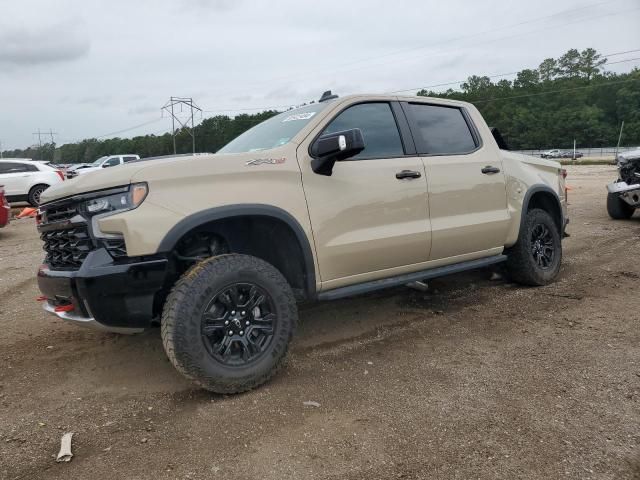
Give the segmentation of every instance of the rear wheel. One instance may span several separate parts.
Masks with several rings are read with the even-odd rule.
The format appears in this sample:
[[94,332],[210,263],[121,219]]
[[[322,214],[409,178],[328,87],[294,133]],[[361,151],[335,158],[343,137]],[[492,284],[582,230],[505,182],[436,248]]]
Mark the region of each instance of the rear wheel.
[[217,393],[237,393],[249,390],[265,382],[276,373],[284,359],[297,322],[297,308],[291,288],[278,270],[263,260],[246,255],[228,254],[203,260],[190,269],[177,283],[168,297],[162,316],[162,337],[165,350],[170,360],[178,370],[201,387]]
[[516,244],[508,250],[507,269],[512,279],[522,284],[535,286],[544,285],[552,282],[556,277],[560,268],[562,256],[562,248],[560,232],[556,223],[548,212],[540,209],[533,209],[527,212]]
[[40,203],[40,199],[41,195],[49,186],[44,184],[38,184],[31,188],[28,194],[28,202],[34,207],[38,207]]
[[608,193],[607,198],[607,211],[609,215],[612,219],[629,219],[634,214],[635,208],[624,201],[620,197],[620,196],[614,193]]

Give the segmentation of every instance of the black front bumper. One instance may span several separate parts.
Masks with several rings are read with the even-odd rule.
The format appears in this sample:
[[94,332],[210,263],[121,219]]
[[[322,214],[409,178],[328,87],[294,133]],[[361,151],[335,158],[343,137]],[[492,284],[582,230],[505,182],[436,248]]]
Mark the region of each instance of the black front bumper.
[[46,300],[45,310],[52,312],[58,307],[61,311],[58,317],[68,320],[81,319],[75,323],[95,323],[104,330],[141,329],[148,327],[157,309],[153,307],[157,300],[157,294],[164,290],[168,267],[168,260],[162,256],[146,258],[135,262],[117,263],[103,247],[90,252],[78,270],[60,271],[43,264],[38,271],[38,286]]

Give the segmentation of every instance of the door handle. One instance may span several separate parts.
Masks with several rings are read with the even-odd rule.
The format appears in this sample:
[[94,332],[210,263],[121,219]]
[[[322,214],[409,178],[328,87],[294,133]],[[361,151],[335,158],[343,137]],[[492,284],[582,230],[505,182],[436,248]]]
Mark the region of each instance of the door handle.
[[397,179],[410,179],[419,178],[421,177],[421,173],[417,171],[406,170],[402,170],[402,171],[396,173],[395,175]]
[[490,166],[486,166],[480,170],[484,174],[495,174],[500,172],[500,169],[496,167]]

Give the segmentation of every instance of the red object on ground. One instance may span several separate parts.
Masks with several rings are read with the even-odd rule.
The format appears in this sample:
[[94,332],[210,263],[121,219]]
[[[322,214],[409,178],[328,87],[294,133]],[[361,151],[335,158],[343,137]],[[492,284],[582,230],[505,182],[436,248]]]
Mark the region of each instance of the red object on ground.
[[47,297],[43,295],[36,297],[36,301],[40,302],[42,301],[46,301],[47,299]]
[[5,227],[9,223],[10,219],[10,205],[6,199],[4,189],[2,185],[0,185],[0,228]]
[[15,217],[18,218],[31,217],[35,217],[37,214],[37,208],[26,207]]
[[68,312],[74,310],[74,306],[73,304],[70,304],[66,305],[56,306],[54,309],[55,312]]

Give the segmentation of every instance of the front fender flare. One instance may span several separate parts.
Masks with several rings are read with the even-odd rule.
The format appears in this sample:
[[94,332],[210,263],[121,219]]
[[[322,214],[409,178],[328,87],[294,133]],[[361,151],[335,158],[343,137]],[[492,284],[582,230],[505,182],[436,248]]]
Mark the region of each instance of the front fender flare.
[[314,299],[316,293],[315,266],[310,242],[304,230],[298,221],[290,214],[284,210],[270,205],[256,204],[242,204],[240,205],[231,205],[211,208],[197,212],[182,219],[165,235],[158,248],[157,253],[167,253],[172,251],[183,236],[190,231],[200,226],[213,221],[242,216],[257,216],[270,217],[281,221],[288,225],[294,233],[302,250],[305,268],[307,296]]

